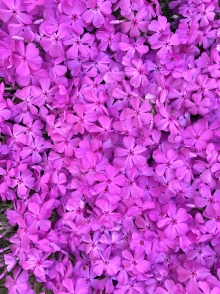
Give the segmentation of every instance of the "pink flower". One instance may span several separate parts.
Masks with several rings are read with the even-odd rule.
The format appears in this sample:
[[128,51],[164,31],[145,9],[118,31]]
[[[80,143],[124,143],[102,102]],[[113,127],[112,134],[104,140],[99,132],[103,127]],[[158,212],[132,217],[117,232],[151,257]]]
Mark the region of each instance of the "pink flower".
[[98,198],[96,201],[96,205],[100,210],[101,213],[100,214],[99,223],[104,224],[105,226],[109,224],[110,226],[112,222],[116,222],[121,218],[121,214],[116,212],[112,212],[116,209],[117,206],[110,203],[106,200],[103,198]]
[[196,40],[200,33],[199,28],[199,24],[197,18],[194,18],[190,24],[190,25],[185,22],[186,21],[181,21],[179,25],[177,31],[176,29],[176,34],[177,34],[181,44],[192,44]]
[[13,278],[10,276],[8,276],[7,275],[5,284],[6,286],[9,290],[9,294],[12,294],[17,293],[22,294],[26,293],[28,286],[29,275],[27,271],[21,271],[21,267],[16,267],[13,272]]
[[165,131],[169,130],[171,134],[178,134],[179,124],[175,117],[168,109],[164,107],[160,107],[159,110],[160,116],[159,114],[154,117],[154,119],[155,123],[159,130],[163,130]]
[[113,231],[111,233],[107,232],[106,232],[101,236],[100,241],[103,244],[110,247],[113,254],[116,253],[120,252],[119,251],[118,249],[122,250],[120,249],[126,248],[127,244],[127,242],[124,238],[122,233],[121,232],[117,232]]
[[157,230],[157,232],[155,232],[152,230],[146,230],[144,234],[144,236],[145,250],[146,254],[150,254],[152,252],[167,252],[171,249],[175,247],[175,242],[166,236],[163,231]]
[[63,14],[60,17],[61,24],[62,23],[72,24],[71,25],[72,30],[78,34],[78,35],[82,35],[83,33],[84,28],[87,26],[86,22],[82,19],[82,15],[86,10],[86,6],[84,2],[82,1],[75,0],[70,2],[72,4],[69,4],[65,2],[62,3],[62,10]]
[[91,238],[90,234],[83,234],[82,238],[83,242],[83,245],[79,248],[83,248],[83,249],[86,253],[91,255],[91,257],[94,261],[100,259],[100,255],[103,250],[104,250],[105,246],[102,244],[100,242],[101,233],[99,231],[96,231]]
[[132,61],[133,67],[126,67],[125,70],[126,75],[130,78],[131,78],[130,81],[131,85],[135,87],[136,88],[141,87],[139,86],[145,87],[147,86],[149,82],[147,76],[146,77],[147,72],[146,63],[145,65],[141,59],[133,59]]
[[143,101],[145,102],[141,103],[140,98],[131,98],[130,101],[129,101],[133,109],[127,108],[125,110],[125,115],[126,119],[133,118],[133,122],[134,126],[138,128],[142,128],[143,125],[149,124],[152,119],[153,118],[151,113],[148,112],[150,112],[152,107],[151,106],[148,101]]
[[208,293],[206,294],[218,294],[219,292],[219,287],[214,287],[211,291],[211,288],[208,282],[204,281],[199,281],[201,282],[198,282],[199,287],[203,292],[204,294]]
[[54,134],[53,133],[52,138],[54,142],[56,151],[59,153],[63,153],[66,155],[64,156],[70,157],[73,155],[75,147],[79,145],[78,144],[80,140],[79,138],[72,138],[72,132],[68,132],[70,133],[67,135]]
[[100,91],[97,93],[93,92],[95,91],[89,90],[91,91],[86,92],[84,96],[87,101],[91,103],[85,103],[85,111],[88,112],[92,111],[90,112],[96,111],[96,113],[100,115],[104,115],[104,114],[108,115],[108,111],[104,103],[108,100],[108,96],[106,95],[104,91]]
[[139,155],[146,151],[146,149],[140,145],[135,145],[135,141],[134,137],[130,136],[123,138],[123,143],[126,149],[122,148],[116,148],[115,151],[115,163],[120,166],[122,166],[126,169],[131,169],[133,166],[140,167],[144,165],[146,161],[145,157],[143,155]]
[[127,183],[123,186],[121,190],[121,194],[120,194],[123,199],[127,199],[130,197],[136,198],[140,198],[143,197],[144,193],[144,189],[142,189],[141,185],[138,185],[136,179],[138,175],[137,169],[134,166],[133,168],[126,171]]
[[215,16],[215,11],[214,13],[215,6],[211,4],[209,6],[202,3],[197,9],[199,13],[198,15],[200,20],[200,25],[201,27],[205,27],[205,26],[209,25],[209,23],[213,21]]
[[158,219],[157,225],[160,229],[166,226],[166,229],[164,231],[165,235],[172,240],[173,240],[178,236],[183,236],[187,233],[188,229],[188,225],[185,223],[188,219],[189,217],[185,209],[181,208],[177,210],[176,206],[174,205],[169,205],[168,212],[167,210],[168,217],[163,218],[159,220]]
[[127,119],[124,121],[115,121],[113,125],[113,127],[116,131],[122,135],[127,136],[131,136],[136,137],[138,136],[138,132],[137,128],[133,125],[133,120],[131,119]]
[[143,274],[148,271],[150,267],[150,263],[144,259],[145,255],[144,253],[137,253],[135,250],[134,255],[133,257],[131,253],[131,252],[127,250],[123,250],[125,251],[122,251],[122,256],[125,258],[122,261],[123,266],[129,271],[132,271],[134,275]]
[[76,115],[74,115],[70,113],[66,115],[66,119],[67,123],[71,124],[75,124],[74,125],[73,129],[81,134],[84,134],[85,130],[89,130],[89,128],[92,124],[94,122],[97,120],[97,117],[95,113],[93,112],[87,113],[86,115],[85,110],[85,106],[82,104],[75,104],[73,108],[76,113]]
[[99,140],[108,140],[106,139],[111,138],[112,133],[113,135],[112,126],[112,120],[107,116],[99,116],[98,121],[100,125],[100,126],[95,125],[95,124],[90,126],[89,128],[89,132],[92,133],[98,133],[97,137],[95,137]]
[[200,189],[200,195],[196,197],[195,198],[195,202],[196,206],[201,207],[201,208],[205,207],[205,209],[203,213],[207,218],[211,218],[215,216],[215,209],[213,208],[217,207],[217,209],[220,202],[220,191],[215,191],[213,195],[212,196],[210,188],[206,185],[203,185]]
[[37,136],[29,145],[28,147],[24,147],[23,151],[22,149],[20,156],[21,154],[22,159],[26,158],[30,155],[31,155],[31,159],[33,164],[37,164],[41,162],[42,158],[40,154],[41,153],[45,150],[45,142],[43,138]]
[[63,63],[63,56],[56,58],[51,58],[49,55],[48,58],[46,66],[48,72],[49,78],[53,81],[55,81],[57,77],[64,76],[67,71],[67,67],[61,63]]
[[45,269],[46,269],[52,266],[53,262],[52,260],[46,260],[47,256],[48,255],[45,255],[39,254],[38,250],[34,248],[32,248],[30,252],[27,256],[27,260],[22,262],[22,267],[26,270],[32,269],[33,270],[35,275],[43,281],[46,281],[46,274]]
[[118,175],[119,171],[118,169],[110,165],[109,164],[106,168],[106,173],[100,173],[95,175],[95,181],[98,181],[102,183],[100,183],[95,185],[94,188],[97,194],[107,190],[111,196],[112,195],[119,194],[121,189],[119,188],[125,185],[126,181],[125,177],[122,175]]
[[187,292],[194,294],[199,294],[200,292],[198,286],[198,281],[203,281],[209,274],[209,270],[204,266],[200,264],[196,264],[196,262],[194,261],[185,261],[182,267],[180,264],[177,268],[178,279],[181,283],[182,282],[186,283],[186,288]]
[[107,248],[102,255],[102,253],[99,254],[101,255],[101,259],[96,260],[94,264],[93,265],[93,272],[99,276],[101,276],[104,270],[109,276],[113,276],[116,275],[119,270],[121,264],[121,260],[119,256],[115,256],[111,258],[110,259],[111,252],[111,248]]
[[167,78],[162,74],[158,74],[155,76],[155,80],[156,80],[158,84],[159,98],[160,102],[163,103],[169,99],[171,99],[175,97],[178,97],[179,92],[175,89],[178,89],[180,85],[179,82],[172,78],[172,76],[171,76]]
[[50,103],[54,100],[54,96],[56,92],[57,88],[57,87],[51,86],[51,80],[48,78],[40,78],[39,81],[40,87],[34,87],[32,92],[34,97],[35,105],[42,106],[46,103]]
[[210,215],[209,218],[212,218],[206,222],[205,226],[209,233],[210,232],[216,232],[216,231],[220,232],[220,205],[218,202],[214,207],[214,212],[211,217]]
[[207,96],[208,97],[212,97],[212,90],[217,88],[217,83],[215,79],[212,79],[207,76],[209,75],[205,75],[199,74],[196,79],[196,83],[189,83],[189,85],[187,87],[187,91],[195,91],[198,93],[202,93],[202,94]]
[[27,194],[28,190],[28,189],[33,188],[35,180],[32,176],[32,172],[29,170],[27,170],[22,173],[18,170],[16,170],[15,175],[15,179],[12,179],[11,187],[14,188],[17,186],[17,192],[19,197],[25,196]]
[[63,43],[65,44],[63,45],[71,45],[67,51],[66,52],[66,56],[70,59],[76,59],[78,56],[79,55],[83,57],[89,56],[90,50],[88,47],[89,41],[90,43],[93,39],[93,37],[91,34],[87,33],[85,34],[81,37],[76,33],[72,32],[71,36],[65,39]]
[[207,124],[205,120],[200,120],[192,126],[189,126],[184,132],[184,143],[185,145],[190,147],[194,145],[197,150],[201,150],[205,149],[207,145],[209,140],[212,138],[213,134],[212,130],[208,129],[206,129]]
[[138,234],[138,233],[134,233],[133,232],[132,237],[130,245],[131,249],[138,253],[138,254],[144,252],[146,252],[147,254],[147,249],[145,245],[144,237]]
[[[208,26],[203,28],[202,33],[203,33],[202,36],[201,35],[199,39],[200,43],[199,42],[200,46],[202,44],[204,48],[205,49],[209,48],[213,43],[217,36],[217,31],[216,29],[212,29],[212,26],[210,25]],[[216,69],[217,70],[212,73],[211,74],[212,77],[218,77],[218,72],[217,72],[218,68],[216,68]],[[214,67],[213,65],[213,69],[215,69],[215,65]],[[217,73],[217,76],[216,74]]]
[[140,35],[140,31],[143,32],[147,31],[148,23],[149,22],[145,20],[148,15],[148,12],[146,8],[144,6],[143,8],[139,10],[135,16],[134,15],[133,11],[128,15],[125,17],[130,20],[128,21],[130,22],[123,22],[121,25],[121,26],[123,33],[127,33],[129,32],[130,37],[139,37]]
[[159,49],[157,53],[157,55],[159,58],[163,58],[168,53],[172,52],[172,46],[180,45],[179,44],[180,42],[177,35],[175,34],[174,34],[170,36],[164,36],[160,38],[157,42],[152,45],[151,44],[152,49]]
[[89,9],[83,13],[82,18],[87,24],[88,24],[92,23],[96,28],[100,28],[103,24],[105,20],[104,18],[104,14],[108,15],[111,14],[111,7],[112,5],[110,1],[98,0],[90,0],[87,2],[87,6]]
[[16,64],[16,72],[19,76],[24,77],[25,77],[29,76],[31,72],[34,72],[40,69],[42,63],[42,59],[39,55],[39,51],[34,44],[28,44],[25,49],[25,47],[23,42],[19,40],[16,46],[17,53],[14,53],[13,56],[14,63]]
[[52,181],[54,188],[53,186],[51,190],[51,194],[52,194],[56,197],[57,193],[58,194],[64,195],[66,192],[66,188],[65,184],[67,180],[66,175],[63,173],[59,173],[58,175],[57,171],[54,171],[51,176],[51,183]]
[[[45,205],[41,205],[35,202],[30,202],[28,206],[28,210],[30,210],[25,214],[25,218],[27,221],[28,228],[28,232],[32,233],[36,233],[38,229],[39,229],[44,232],[49,230],[51,226],[51,222],[45,217],[49,217],[52,211],[51,209],[54,203],[53,199],[49,199],[51,200],[49,202],[44,204]],[[50,211],[50,213],[48,216],[47,211]]]
[[167,18],[163,16],[159,15],[158,18],[158,20],[152,20],[148,27],[148,31],[149,30],[155,33],[149,37],[148,40],[151,45],[154,45],[158,40],[161,36],[165,35],[169,35],[170,33],[170,25],[171,24],[167,23]]
[[62,23],[59,27],[57,32],[54,32],[52,36],[50,35],[52,34],[48,34],[41,39],[40,43],[43,48],[46,52],[48,52],[51,57],[60,57],[64,55],[63,39],[68,36],[69,32],[66,24]]
[[96,34],[97,39],[98,39],[101,41],[98,47],[98,49],[102,51],[106,51],[108,47],[112,50],[115,51],[119,48],[119,43],[121,39],[121,35],[122,35],[120,32],[116,33],[110,31],[98,30]]
[[216,184],[213,173],[212,172],[212,165],[208,164],[203,161],[199,160],[196,160],[193,166],[193,170],[197,173],[195,174],[200,174],[200,178],[202,181],[202,182],[207,184],[211,186],[210,187],[214,188]]
[[11,0],[1,0],[1,4],[3,4],[3,7],[0,8],[0,19],[4,22],[8,22],[12,16],[14,18],[19,22],[22,22],[26,24],[30,24],[32,21],[32,15],[25,13],[25,7],[24,3],[21,2],[23,1]]
[[162,152],[159,150],[155,150],[153,154],[154,159],[158,164],[156,167],[155,172],[156,172],[158,176],[163,176],[165,172],[166,178],[166,179],[170,180],[174,178],[175,176],[175,170],[180,167],[184,165],[183,164],[182,160],[179,160],[178,157],[178,153],[175,151],[171,149],[169,149],[166,154],[166,155]]
[[203,98],[201,94],[193,94],[192,97],[192,101],[191,101],[187,99],[185,101],[185,107],[189,109],[187,110],[192,114],[194,115],[199,114],[203,116],[209,112],[210,110],[211,103],[209,98],[207,98],[201,99]]
[[194,249],[190,250],[187,253],[186,251],[186,256],[188,260],[193,260],[195,259],[198,264],[201,264],[210,268],[210,265],[213,265],[214,261],[214,260],[213,256],[216,254],[215,251],[213,251],[209,245],[199,244],[200,245],[195,245]]

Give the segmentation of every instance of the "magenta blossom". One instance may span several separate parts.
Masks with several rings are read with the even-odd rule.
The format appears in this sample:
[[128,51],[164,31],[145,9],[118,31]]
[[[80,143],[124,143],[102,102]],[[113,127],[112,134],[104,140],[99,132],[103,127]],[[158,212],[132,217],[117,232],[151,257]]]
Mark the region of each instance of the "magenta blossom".
[[122,166],[127,169],[131,169],[134,166],[139,167],[143,166],[146,160],[144,156],[142,155],[141,155],[146,149],[140,145],[135,145],[135,141],[134,137],[130,136],[126,137],[124,137],[123,142],[124,145],[126,149],[122,148],[116,148],[115,150],[115,154],[116,158],[115,159],[115,163],[120,166]]
[[143,32],[145,32],[146,31],[148,26],[148,22],[146,19],[147,15],[148,17],[148,12],[146,8],[144,6],[142,9],[138,11],[136,15],[134,17],[134,13],[132,12],[127,16],[125,17],[129,20],[128,22],[124,22],[122,23],[122,27],[123,33],[127,33],[129,32],[130,37],[139,37],[140,35],[140,31]]
[[207,145],[209,140],[211,139],[213,134],[211,129],[206,129],[206,122],[205,120],[201,120],[192,126],[190,126],[185,130],[184,137],[184,142],[188,147],[195,146],[195,147],[197,150],[201,150],[205,149]]
[[22,22],[26,24],[30,24],[32,21],[32,17],[29,13],[25,13],[25,7],[24,3],[21,2],[23,1],[12,0],[6,1],[8,0],[1,0],[1,4],[3,4],[3,7],[0,8],[0,18],[3,22],[7,22],[12,18],[16,19],[18,22]]
[[137,88],[140,86],[145,87],[147,86],[149,82],[147,76],[146,77],[147,71],[146,64],[143,64],[142,60],[140,59],[134,59],[136,60],[132,60],[133,67],[126,67],[125,70],[126,75],[130,78],[131,78],[130,82],[132,83],[130,84],[136,88]]
[[176,207],[172,205],[170,205],[168,211],[168,217],[163,218],[159,220],[157,224],[159,228],[167,227],[166,228],[164,232],[165,232],[166,236],[172,240],[176,238],[176,236],[184,236],[187,231],[188,231],[188,227],[186,223],[185,223],[188,219],[188,215],[185,209],[180,208],[177,212],[176,209]]
[[99,276],[105,271],[108,275],[113,276],[117,273],[120,267],[121,261],[119,256],[110,257],[111,251],[111,249],[109,248],[105,250],[103,254],[100,255],[101,259],[96,260],[93,266],[93,271]]
[[160,38],[157,42],[152,45],[152,48],[155,49],[159,49],[157,53],[157,55],[160,59],[168,53],[172,52],[172,46],[179,45],[180,42],[177,35],[175,34],[174,34],[170,36],[164,36]]
[[82,18],[87,24],[93,23],[94,27],[99,28],[102,26],[105,20],[104,18],[104,14],[108,14],[107,15],[111,14],[111,7],[112,5],[110,1],[98,0],[90,0],[89,2],[88,0],[87,6],[89,9],[83,13]]
[[86,10],[86,6],[84,2],[75,0],[70,2],[71,4],[66,3],[69,1],[67,1],[62,3],[62,9],[63,13],[60,18],[60,21],[66,23],[71,24],[71,29],[79,35],[81,35],[83,32],[83,28],[87,26],[86,22],[82,19],[82,15]]
[[178,276],[178,280],[181,282],[185,282],[186,284],[186,290],[190,293],[195,294],[199,294],[198,281],[204,281],[207,276],[209,275],[209,271],[207,268],[200,264],[196,264],[196,262],[194,261],[187,261],[185,262],[184,262],[183,266],[178,266],[177,271]]
[[130,103],[133,109],[127,108],[125,109],[125,113],[126,119],[132,118],[133,116],[133,123],[135,127],[140,128],[144,125],[149,124],[152,119],[152,114],[148,112],[152,111],[151,110],[151,107],[148,101],[144,101],[141,105],[139,98],[131,98],[130,101]]
[[134,273],[135,275],[142,274],[148,271],[150,267],[150,266],[149,262],[144,259],[144,253],[134,253],[134,255],[133,257],[129,250],[126,250],[122,252],[124,259],[122,262],[123,266]]
[[23,262],[22,263],[22,267],[26,270],[33,269],[36,276],[39,278],[43,281],[45,281],[46,275],[45,269],[46,269],[52,266],[53,265],[53,261],[51,260],[46,260],[47,256],[48,255],[43,255],[38,253],[37,249],[34,248],[33,247],[27,257],[27,260]]
[[42,63],[42,59],[39,55],[39,51],[34,44],[28,44],[25,49],[25,47],[23,42],[22,41],[18,41],[16,48],[18,52],[13,54],[13,59],[16,65],[16,72],[19,76],[23,77],[27,77],[32,72],[36,71],[40,69]]
[[74,124],[74,130],[82,134],[84,134],[86,128],[88,131],[89,126],[91,126],[93,122],[95,122],[97,118],[96,114],[93,112],[91,112],[87,114],[85,112],[85,108],[83,104],[76,104],[73,108],[76,113],[76,115],[70,114],[72,113],[67,114],[66,119],[67,123],[72,124]]
[[17,293],[22,294],[28,289],[28,285],[29,275],[27,271],[21,271],[21,267],[16,267],[14,270],[13,275],[13,279],[9,276],[6,277],[6,281],[5,284],[7,288],[8,286],[9,292],[9,294]]
[[95,191],[98,193],[102,192],[106,190],[112,195],[119,194],[120,192],[120,187],[124,186],[126,182],[126,178],[122,175],[118,175],[119,171],[118,169],[108,165],[106,168],[106,175],[104,172],[95,175],[95,180],[101,182],[101,183],[96,184],[94,187]]
[[158,176],[163,176],[165,172],[165,174],[167,179],[170,180],[174,178],[175,176],[175,170],[183,166],[183,164],[182,160],[179,160],[178,157],[178,153],[175,151],[171,149],[169,151],[168,149],[166,156],[162,152],[158,150],[154,151],[153,155],[154,159],[158,164],[155,170]]
[[164,35],[168,35],[170,32],[170,25],[167,21],[166,17],[159,15],[158,17],[158,21],[156,20],[152,20],[148,27],[149,30],[153,32],[153,36],[152,34],[148,39],[148,40],[152,46],[153,45],[157,42],[160,37]]
[[28,190],[28,189],[33,188],[35,180],[34,179],[32,176],[32,172],[29,170],[27,170],[22,173],[18,170],[16,170],[15,174],[15,178],[12,179],[11,186],[12,187],[14,188],[17,187],[17,192],[19,197],[25,196],[27,194]]

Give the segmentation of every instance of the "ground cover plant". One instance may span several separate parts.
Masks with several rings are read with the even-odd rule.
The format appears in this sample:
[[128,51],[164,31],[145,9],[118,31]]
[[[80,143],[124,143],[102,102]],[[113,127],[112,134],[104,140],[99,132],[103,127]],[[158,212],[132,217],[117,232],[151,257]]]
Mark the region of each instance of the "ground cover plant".
[[0,293],[19,294],[53,293],[58,294],[137,294],[220,294],[220,56],[220,32],[219,5],[216,0],[187,0],[166,2],[135,0],[0,0],[0,214]]

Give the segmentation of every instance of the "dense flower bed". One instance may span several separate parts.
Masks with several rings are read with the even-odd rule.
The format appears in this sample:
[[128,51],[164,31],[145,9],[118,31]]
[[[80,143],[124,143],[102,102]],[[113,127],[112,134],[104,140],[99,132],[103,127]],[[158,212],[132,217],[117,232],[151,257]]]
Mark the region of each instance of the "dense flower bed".
[[38,290],[33,288],[32,278],[54,294],[85,294],[89,293],[142,294],[220,294],[220,117],[220,32],[219,7],[216,0],[195,0],[173,1],[169,3],[170,15],[163,15],[163,8],[157,0],[69,0],[0,0],[0,75],[1,79],[0,94],[0,183],[1,213],[5,211],[7,219],[1,222],[1,276],[10,294],[36,294]]

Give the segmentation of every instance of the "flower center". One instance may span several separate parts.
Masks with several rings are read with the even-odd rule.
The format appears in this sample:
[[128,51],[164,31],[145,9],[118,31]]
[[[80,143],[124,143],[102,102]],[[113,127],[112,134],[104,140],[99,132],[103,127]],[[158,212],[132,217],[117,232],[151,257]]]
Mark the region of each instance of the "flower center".
[[191,275],[193,278],[196,277],[196,272],[192,271],[191,274]]
[[131,149],[132,150],[128,150],[130,151],[128,152],[130,156],[133,156],[134,155],[134,151]]
[[220,222],[220,216],[216,216],[215,218],[216,222]]
[[75,21],[79,19],[78,18],[77,14],[73,14],[71,18],[74,22]]
[[138,72],[140,75],[143,75],[144,73],[143,69],[139,69]]
[[176,219],[172,219],[171,222],[174,226],[175,225],[177,224],[177,220]]
[[100,10],[100,6],[98,5],[96,5],[94,9],[95,10],[97,11]]
[[137,263],[134,259],[132,263],[134,266],[137,266]]
[[25,62],[27,61],[27,57],[25,56],[26,55],[22,56],[22,61]]
[[11,13],[14,15],[17,15],[18,13],[18,11],[14,9],[14,11],[13,9]]
[[19,184],[23,184],[23,180],[24,179],[20,178],[18,179],[17,180],[18,185]]
[[139,25],[138,24],[138,21],[135,19],[132,20],[132,25],[135,26]]

